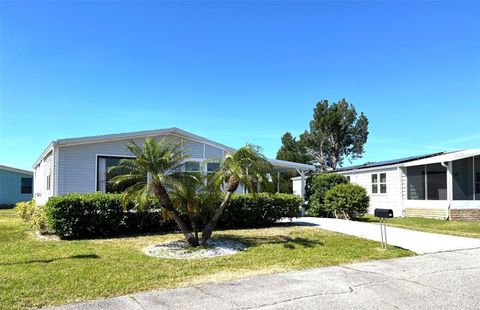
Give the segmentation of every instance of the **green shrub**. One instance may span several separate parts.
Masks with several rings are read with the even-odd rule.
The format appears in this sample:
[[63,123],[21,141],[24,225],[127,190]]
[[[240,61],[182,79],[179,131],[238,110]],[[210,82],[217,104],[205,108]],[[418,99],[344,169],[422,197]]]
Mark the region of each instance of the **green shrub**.
[[325,208],[337,216],[342,216],[349,219],[362,216],[368,212],[369,198],[365,189],[361,186],[354,184],[348,183],[346,184],[341,184],[337,185],[326,192],[324,200]]
[[50,198],[46,205],[46,214],[48,225],[55,233],[64,238],[82,238],[107,236],[145,232],[152,232],[166,230],[167,227],[172,227],[171,221],[162,221],[159,211],[154,209],[143,212],[136,212],[130,204],[125,211],[121,204],[121,194],[109,194],[95,193],[83,194],[73,193]]
[[37,206],[34,210],[29,222],[31,227],[35,230],[38,231],[43,234],[50,233],[54,232],[49,228],[46,213],[46,208],[43,204],[42,206]]
[[[259,194],[237,194],[233,195],[217,224],[219,228],[251,228],[268,226],[273,224],[281,218],[291,218],[300,216],[300,211],[299,207],[303,199],[295,195],[283,194],[257,193]],[[211,216],[213,211],[221,203],[223,196],[221,195],[214,199],[210,198],[208,202],[203,202],[203,209],[209,211],[203,219],[207,219]]]
[[16,203],[15,207],[19,215],[24,221],[29,222],[34,213],[36,205],[35,200],[30,200],[32,201],[28,201],[20,202]]
[[327,191],[339,184],[348,184],[348,179],[344,176],[339,174],[331,173],[319,173],[321,174],[316,174],[309,178],[310,181],[307,183],[308,187],[307,187],[309,195],[308,199],[307,214],[311,216],[322,216],[324,217],[329,215],[328,211],[325,207],[324,201],[325,197]]

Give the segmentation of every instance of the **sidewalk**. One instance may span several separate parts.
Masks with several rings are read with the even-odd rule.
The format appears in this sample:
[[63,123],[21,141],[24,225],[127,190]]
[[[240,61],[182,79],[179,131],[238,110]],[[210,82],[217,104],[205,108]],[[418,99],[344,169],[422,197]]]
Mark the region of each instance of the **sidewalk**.
[[149,292],[51,308],[57,310],[124,309],[262,309],[437,309],[480,309],[480,249],[451,252],[445,252],[413,257],[376,261],[277,274],[192,287]]
[[[421,254],[468,249],[480,248],[480,239],[476,238],[470,238],[423,232],[399,228],[388,226],[388,218],[387,220],[387,238],[388,244],[400,247]],[[377,241],[381,241],[380,229],[378,224],[343,220],[339,219],[310,217],[295,218],[291,222],[301,225],[316,226],[322,229],[333,231]],[[283,222],[289,222],[288,220]]]

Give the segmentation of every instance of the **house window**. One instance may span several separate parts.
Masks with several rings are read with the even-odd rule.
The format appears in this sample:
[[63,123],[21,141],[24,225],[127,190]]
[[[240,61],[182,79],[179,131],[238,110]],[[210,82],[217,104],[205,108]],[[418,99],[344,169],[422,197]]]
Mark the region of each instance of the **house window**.
[[446,168],[439,164],[431,164],[426,166],[427,176],[427,200],[447,200],[447,177]]
[[50,190],[51,188],[51,175],[47,175],[46,180],[46,190]]
[[187,161],[184,166],[185,168],[185,172],[200,172],[200,162],[194,161]]
[[475,200],[475,185],[477,185],[475,181],[476,171],[478,168],[474,166],[477,164],[473,157],[452,161],[453,175],[453,200]]
[[373,174],[371,175],[372,187],[372,194],[379,194],[377,193],[385,194],[387,193],[386,174],[387,173],[381,173],[379,174]]
[[207,163],[207,173],[212,173],[218,170],[220,166],[220,163],[216,162],[211,162]]
[[32,178],[21,178],[21,194],[32,194]]
[[407,198],[410,200],[447,200],[447,179],[446,168],[439,164],[431,164],[427,165],[407,167]]
[[[120,185],[115,186],[110,182],[113,177],[126,173],[126,171],[117,170],[115,171],[108,171],[111,167],[119,165],[122,159],[132,159],[132,157],[125,157],[103,156],[97,156],[97,191],[104,193],[119,193],[123,192],[127,188],[134,184],[126,182]],[[146,175],[145,180],[146,182]]]

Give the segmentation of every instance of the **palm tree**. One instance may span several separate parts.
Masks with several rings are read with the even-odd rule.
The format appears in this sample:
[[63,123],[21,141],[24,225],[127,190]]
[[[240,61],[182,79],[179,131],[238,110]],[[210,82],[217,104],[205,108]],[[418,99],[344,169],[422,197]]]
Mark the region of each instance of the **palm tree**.
[[223,184],[227,181],[225,186],[226,194],[220,206],[216,209],[214,214],[202,231],[202,244],[206,244],[211,236],[220,216],[221,216],[233,194],[237,189],[240,183],[247,188],[248,191],[253,193],[255,192],[254,183],[266,184],[268,181],[265,176],[267,171],[271,170],[271,165],[266,158],[261,153],[261,148],[250,143],[233,153],[228,153],[213,176],[213,183],[217,185]]
[[[109,172],[117,171],[123,173],[116,176],[110,181],[114,187],[128,186],[123,194],[123,204],[133,200],[139,208],[145,208],[148,204],[152,195],[158,199],[159,205],[169,212],[191,246],[195,247],[199,245],[198,228],[196,221],[196,213],[198,209],[198,195],[203,193],[215,195],[222,186],[226,191],[225,197],[203,229],[201,244],[206,245],[211,236],[219,218],[225,209],[231,197],[241,182],[250,192],[255,193],[254,183],[268,183],[265,174],[272,167],[267,159],[261,154],[259,147],[249,144],[232,153],[228,153],[220,164],[219,168],[214,174],[207,178],[201,174],[190,174],[181,171],[187,156],[183,154],[182,144],[170,143],[163,139],[158,142],[151,137],[144,140],[143,148],[132,142],[127,143],[127,149],[137,158],[131,159],[122,159],[117,166],[109,168]],[[185,212],[189,218],[194,233],[193,234],[180,216],[179,209]]]
[[123,200],[124,204],[128,201],[134,200],[140,208],[145,207],[153,194],[158,200],[159,204],[169,212],[179,228],[184,235],[187,242],[192,246],[198,246],[198,239],[190,231],[188,227],[181,217],[179,212],[174,206],[168,192],[174,188],[178,188],[179,177],[185,160],[188,156],[184,155],[181,143],[175,143],[162,139],[158,142],[152,138],[146,138],[142,148],[133,141],[129,142],[125,147],[137,158],[127,159],[122,159],[117,166],[109,168],[109,172],[117,171],[123,173],[116,176],[110,181],[114,187],[120,187],[126,184],[129,185],[123,195]]

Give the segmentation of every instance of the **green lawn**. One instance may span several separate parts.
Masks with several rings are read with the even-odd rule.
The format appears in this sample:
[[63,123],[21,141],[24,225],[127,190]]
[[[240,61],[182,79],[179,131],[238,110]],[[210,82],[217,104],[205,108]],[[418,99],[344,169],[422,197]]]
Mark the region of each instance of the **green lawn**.
[[[387,225],[415,230],[437,233],[476,238],[480,238],[480,221],[454,221],[433,219],[421,218],[406,217],[402,218],[397,218],[387,219]],[[378,218],[376,218],[372,215],[368,215],[363,218],[356,219],[360,221],[371,222],[378,222]]]
[[154,235],[94,240],[71,241],[39,240],[20,219],[13,210],[0,210],[0,308],[11,309],[33,307],[75,302],[103,297],[120,295],[141,291],[190,285],[255,275],[353,262],[413,255],[412,252],[392,247],[387,251],[380,250],[379,243],[308,227],[279,227],[263,229],[233,230],[217,232],[215,236],[228,237],[242,242],[250,246],[248,250],[237,255],[208,259],[185,261],[162,259],[147,256],[142,253],[142,249],[149,244],[159,243],[180,238],[179,234]]

